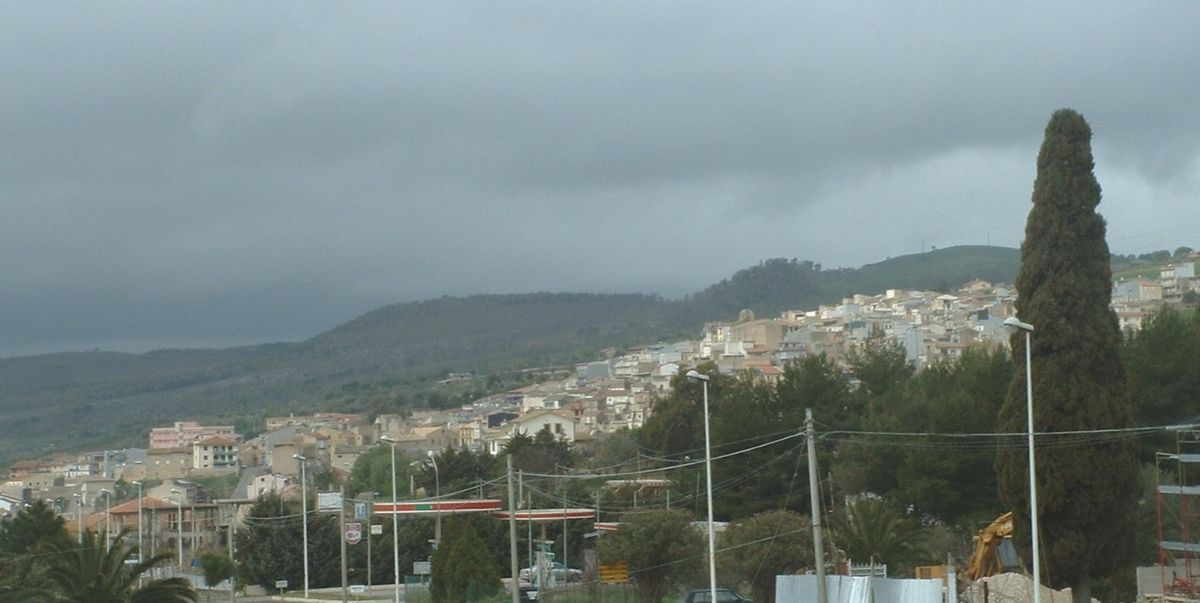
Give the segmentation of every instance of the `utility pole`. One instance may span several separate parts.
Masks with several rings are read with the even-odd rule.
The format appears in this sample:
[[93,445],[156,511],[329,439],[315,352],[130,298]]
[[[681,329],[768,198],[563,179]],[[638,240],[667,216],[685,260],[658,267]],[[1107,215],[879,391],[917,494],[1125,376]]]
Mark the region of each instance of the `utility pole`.
[[805,422],[809,477],[810,485],[810,501],[812,521],[814,553],[817,581],[817,603],[828,603],[825,573],[822,533],[822,517],[820,501],[816,455],[814,422],[811,408],[806,410],[806,418]]
[[369,498],[369,503],[366,521],[367,529],[366,537],[367,545],[367,558],[366,562],[367,580],[367,590],[371,591],[373,585],[372,576],[372,570],[371,551],[372,545],[371,540],[373,525],[372,520],[374,511],[375,493],[371,492]]
[[511,584],[511,603],[519,603],[519,596],[520,592],[517,553],[516,526],[515,518],[517,510],[516,499],[514,490],[513,463],[512,454],[507,454],[507,481],[509,516],[510,558]]

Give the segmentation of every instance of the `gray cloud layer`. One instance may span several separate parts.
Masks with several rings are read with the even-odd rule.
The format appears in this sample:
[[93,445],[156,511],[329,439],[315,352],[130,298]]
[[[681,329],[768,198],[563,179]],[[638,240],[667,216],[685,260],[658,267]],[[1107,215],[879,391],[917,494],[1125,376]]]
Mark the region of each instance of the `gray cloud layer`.
[[5,100],[0,119],[0,355],[101,346],[128,350],[303,338],[378,305],[445,294],[566,290],[687,293],[767,256],[803,257],[830,265],[858,265],[934,245],[1019,243],[1042,129],[1053,109],[1071,105],[1091,121],[1113,250],[1135,252],[1198,242],[1200,175],[1200,5],[1184,2],[1142,5],[824,5],[699,3],[307,4],[290,2],[84,5],[30,3],[6,6],[0,24],[0,74]]

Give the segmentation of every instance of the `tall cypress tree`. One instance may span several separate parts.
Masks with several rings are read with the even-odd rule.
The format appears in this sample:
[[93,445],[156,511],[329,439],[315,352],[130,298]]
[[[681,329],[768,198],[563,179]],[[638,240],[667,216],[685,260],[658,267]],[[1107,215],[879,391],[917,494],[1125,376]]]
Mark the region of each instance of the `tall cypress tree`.
[[[1120,333],[1115,314],[1110,310],[1111,282],[1105,220],[1095,211],[1102,194],[1093,173],[1090,127],[1079,113],[1063,108],[1051,116],[1038,157],[1036,179],[1021,252],[1022,262],[1016,284],[1018,317],[1035,326],[1031,345],[1035,431],[1040,433],[1126,427],[1132,424],[1132,411],[1119,352]],[[1136,501],[1140,491],[1136,448],[1128,442],[1079,442],[1073,445],[1047,446],[1049,439],[1039,438],[1036,459],[1043,578],[1056,587],[1072,586],[1075,602],[1089,601],[1091,578],[1108,576],[1131,561]],[[1025,559],[1031,559],[1027,455],[1024,447],[1002,450],[997,459],[998,486],[1004,503],[1014,512],[1015,543]],[[1023,432],[1026,428],[1025,334],[1019,332],[1012,337],[1013,378],[998,421],[1003,431]]]

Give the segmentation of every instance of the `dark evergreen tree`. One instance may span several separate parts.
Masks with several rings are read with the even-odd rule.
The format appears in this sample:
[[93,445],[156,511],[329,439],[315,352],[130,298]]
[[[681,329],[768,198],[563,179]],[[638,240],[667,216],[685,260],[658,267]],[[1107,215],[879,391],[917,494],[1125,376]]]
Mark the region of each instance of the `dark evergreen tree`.
[[444,542],[432,557],[432,580],[430,593],[435,603],[461,602],[485,600],[492,598],[500,589],[501,583],[497,559],[486,545],[477,528],[477,524],[486,531],[489,519],[456,516],[447,519]]
[[[1200,415],[1200,403],[1195,394],[1200,391],[1200,320],[1182,313],[1166,305],[1137,331],[1131,333],[1125,343],[1124,352],[1130,388],[1139,425],[1152,425],[1185,423]],[[1155,441],[1160,449],[1172,439]]]
[[[1132,413],[1120,351],[1120,334],[1116,318],[1110,309],[1111,281],[1105,222],[1096,211],[1101,195],[1093,170],[1089,126],[1080,114],[1066,108],[1055,113],[1048,123],[1037,163],[1037,172],[1021,255],[1022,261],[1016,284],[1018,317],[1035,327],[1031,345],[1035,431],[1041,433],[1131,426]],[[1091,578],[1106,577],[1130,563],[1140,478],[1133,444],[1126,441],[1037,447],[1037,482],[1044,577],[1052,586],[1071,586],[1075,602],[1089,601]],[[1003,448],[996,461],[1000,497],[1015,514],[1014,531],[1017,547],[1029,561],[1031,548],[1026,448]],[[1014,373],[999,421],[1001,431],[1020,432],[1026,429],[1025,334],[1017,332],[1011,340]]]
[[[237,574],[242,582],[272,588],[276,580],[287,580],[290,589],[304,588],[304,571],[303,558],[304,544],[300,502],[286,501],[278,494],[266,494],[257,500],[246,519],[247,529],[238,531],[236,541]],[[340,537],[335,516],[331,514],[318,514],[314,512],[314,502],[310,498],[308,522],[309,571],[310,587],[315,588],[335,586],[340,583],[340,558],[316,553],[320,551],[338,551]]]
[[[897,431],[934,433],[983,433],[995,431],[998,412],[1005,400],[1005,391],[1012,377],[1011,363],[1007,352],[989,352],[986,348],[968,348],[957,361],[936,363],[914,377],[910,385],[911,395],[905,404],[896,409],[900,419]],[[924,514],[931,515],[948,524],[966,527],[972,532],[1001,513],[998,503],[995,476],[991,469],[995,461],[995,449],[958,449],[947,455],[946,439],[931,437],[924,445],[884,450],[903,459],[895,474],[898,488],[892,496]]]
[[[46,580],[48,558],[44,553],[53,545],[69,540],[63,519],[44,501],[39,500],[22,509],[13,517],[0,519],[0,601],[4,601],[6,595],[36,586],[41,586]],[[19,595],[15,600],[22,600]]]

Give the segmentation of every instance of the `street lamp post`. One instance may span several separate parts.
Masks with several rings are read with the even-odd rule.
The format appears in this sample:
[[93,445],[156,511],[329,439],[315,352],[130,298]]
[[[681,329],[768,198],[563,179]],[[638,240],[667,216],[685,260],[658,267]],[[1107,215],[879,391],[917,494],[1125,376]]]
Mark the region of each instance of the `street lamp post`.
[[715,539],[713,521],[713,505],[712,496],[713,492],[711,462],[711,446],[708,404],[708,394],[709,376],[691,369],[686,375],[688,379],[703,382],[703,408],[705,439],[705,458],[707,489],[707,527],[709,559],[710,601],[717,601],[716,586],[715,557]]
[[1032,383],[1031,370],[1031,334],[1034,330],[1034,326],[1019,320],[1015,317],[1008,317],[1003,322],[1004,326],[1012,332],[1023,331],[1025,336],[1025,368],[1027,404],[1028,465],[1029,481],[1033,568],[1034,581],[1033,588],[1033,603],[1041,603],[1040,582],[1040,562],[1037,491],[1036,484],[1036,471],[1034,439],[1035,435],[1034,424]]
[[135,481],[131,483],[138,488],[138,560],[140,564],[143,560],[143,555],[142,551],[143,543],[143,482],[139,481]]
[[105,497],[106,503],[105,528],[105,548],[109,547],[111,527],[111,500],[112,492],[108,489],[102,489],[101,492]]
[[435,514],[435,537],[434,550],[440,545],[441,537],[440,496],[440,474],[435,453],[431,450],[426,452],[428,457],[431,461],[435,472],[435,500],[434,504]]
[[392,514],[392,516],[394,581],[394,589],[395,603],[401,603],[400,588],[400,575],[398,549],[398,524],[396,511],[397,501],[396,466],[396,452],[395,447],[396,441],[388,435],[382,435],[379,440],[390,445],[391,459]]
[[176,500],[174,502],[177,507],[177,539],[178,561],[179,569],[182,574],[183,568],[183,524],[182,501],[182,491],[176,488],[171,488],[170,492],[176,495]]
[[76,510],[78,533],[78,540],[81,545],[83,541],[83,510],[82,495],[76,492],[73,496],[76,502]]
[[302,530],[304,543],[303,548],[304,580],[304,598],[309,598],[309,571],[308,548],[307,511],[306,460],[308,459],[304,455],[293,454],[293,458],[300,461],[300,466],[302,482]]

